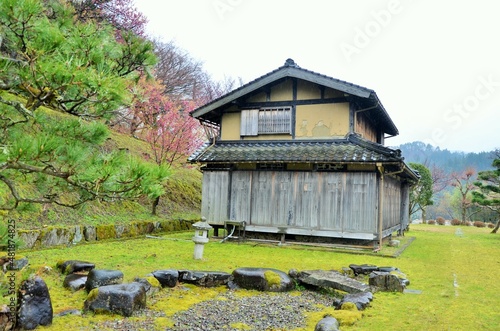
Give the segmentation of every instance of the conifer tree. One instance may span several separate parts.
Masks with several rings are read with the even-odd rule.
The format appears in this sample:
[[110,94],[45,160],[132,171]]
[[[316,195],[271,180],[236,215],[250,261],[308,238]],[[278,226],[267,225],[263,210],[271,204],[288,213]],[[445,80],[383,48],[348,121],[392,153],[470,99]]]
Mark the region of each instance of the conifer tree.
[[491,165],[496,169],[487,171],[482,171],[478,173],[478,181],[474,183],[478,189],[472,192],[473,196],[473,202],[485,207],[497,213],[499,218],[492,232],[496,234],[500,226],[500,150],[497,149],[495,153],[496,157]]
[[138,76],[138,71],[145,70],[155,62],[150,43],[128,32],[117,38],[115,27],[106,22],[89,19],[85,20],[79,19],[71,2],[62,0],[0,0],[0,194],[0,209],[8,210],[17,209],[23,204],[38,203],[42,204],[53,203],[64,206],[76,207],[90,200],[115,200],[135,197],[145,194],[154,199],[164,192],[161,182],[167,175],[165,168],[147,164],[130,156],[126,151],[112,151],[106,144],[109,133],[104,121],[112,117],[117,110],[128,105],[129,97],[128,88]]

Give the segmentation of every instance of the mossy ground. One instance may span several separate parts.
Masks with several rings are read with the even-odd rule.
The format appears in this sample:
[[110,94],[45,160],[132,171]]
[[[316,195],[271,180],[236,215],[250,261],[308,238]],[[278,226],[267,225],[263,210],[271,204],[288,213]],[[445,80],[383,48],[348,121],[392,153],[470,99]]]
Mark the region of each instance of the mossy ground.
[[[488,229],[461,227],[463,235],[455,235],[457,227],[428,225],[412,225],[409,235],[416,238],[398,258],[389,258],[383,255],[366,255],[316,249],[263,245],[250,242],[240,244],[211,241],[205,246],[204,259],[193,260],[194,243],[190,240],[192,233],[188,232],[166,236],[161,239],[136,239],[77,245],[72,247],[21,252],[30,259],[32,271],[40,273],[49,286],[55,314],[67,309],[82,309],[86,296],[84,291],[71,292],[62,287],[64,276],[54,267],[58,260],[80,259],[95,263],[99,269],[119,269],[125,273],[124,282],[132,281],[135,276],[143,277],[156,269],[179,269],[231,271],[239,267],[264,267],[287,271],[293,268],[300,270],[313,269],[338,270],[351,264],[369,264],[398,267],[411,281],[410,289],[420,290],[422,294],[376,293],[370,308],[362,312],[346,310],[335,311],[330,307],[321,307],[320,311],[306,314],[305,319],[307,326],[293,331],[312,330],[316,322],[328,313],[341,320],[343,330],[496,330],[500,320],[497,307],[500,284],[497,279],[500,271],[500,236],[491,234]],[[176,312],[185,310],[195,303],[216,298],[225,288],[208,289],[182,286],[172,289],[164,289],[148,301],[148,308],[162,313],[154,322],[159,330],[172,324],[171,316]],[[86,314],[79,316],[56,317],[52,326],[39,329],[43,330],[55,330],[99,328],[103,321],[116,319],[116,316]],[[237,295],[253,295],[253,291],[245,291]],[[130,319],[142,320],[147,317],[135,316]],[[244,329],[245,321],[241,321],[240,328]],[[49,271],[43,266],[54,268]]]

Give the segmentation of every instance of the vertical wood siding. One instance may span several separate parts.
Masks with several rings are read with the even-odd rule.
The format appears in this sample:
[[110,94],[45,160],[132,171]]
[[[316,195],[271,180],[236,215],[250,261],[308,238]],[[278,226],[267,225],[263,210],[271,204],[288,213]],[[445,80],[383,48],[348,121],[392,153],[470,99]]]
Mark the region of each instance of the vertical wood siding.
[[[377,203],[378,199],[377,178],[376,173],[364,172],[341,173],[336,172],[234,171],[230,172],[204,172],[203,200],[202,207],[203,214],[211,223],[223,223],[225,219],[246,221],[248,225],[284,228],[291,227],[303,229],[372,234],[377,232]],[[387,218],[387,226],[399,222],[401,194],[398,190],[399,181],[388,181],[386,192],[387,205],[385,214]],[[227,186],[231,185],[229,195]],[[397,211],[398,217],[394,217]]]
[[367,173],[361,172],[359,173],[345,173],[346,179],[342,192],[344,198],[342,206],[342,210],[345,216],[344,219],[343,230],[349,232],[376,233],[378,195],[377,182],[377,177],[375,173]]
[[231,190],[230,213],[229,219],[234,220],[244,221],[248,223],[250,222],[250,218],[251,212],[250,206],[252,187],[253,176],[254,172],[250,171],[237,171],[231,173],[232,177],[231,182],[232,183]]
[[318,229],[320,223],[318,222],[319,216],[319,200],[321,193],[319,190],[320,187],[318,183],[319,175],[321,173],[305,172],[297,172],[294,174],[295,188],[294,194],[295,206],[295,213],[296,217],[295,222],[295,226],[313,229]]
[[397,225],[401,223],[401,183],[397,180],[393,178],[386,176],[384,180],[384,198],[383,221],[383,230],[388,229]]
[[366,139],[375,142],[377,142],[377,134],[376,130],[371,123],[366,117],[363,113],[357,113],[356,116],[355,128],[355,132],[360,134]]
[[344,191],[345,186],[346,174],[340,173],[325,173],[320,183],[322,195],[320,202],[319,215],[319,219],[322,220],[322,228],[330,230],[339,231],[343,229],[345,214],[343,209],[345,196]]
[[229,219],[228,211],[229,195],[228,197],[229,189],[229,171],[205,171],[203,175],[202,192],[202,216],[205,216],[209,222],[222,224],[225,220]]

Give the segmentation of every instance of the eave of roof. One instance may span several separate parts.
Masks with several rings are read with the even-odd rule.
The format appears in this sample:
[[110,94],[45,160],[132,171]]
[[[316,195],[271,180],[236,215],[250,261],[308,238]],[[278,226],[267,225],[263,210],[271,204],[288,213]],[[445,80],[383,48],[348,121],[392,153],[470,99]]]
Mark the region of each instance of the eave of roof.
[[214,144],[207,143],[198,150],[189,158],[189,162],[214,163],[224,163],[231,162],[235,163],[248,162],[311,162],[315,163],[326,162],[358,163],[363,162],[402,162],[400,151],[367,141],[354,134],[348,134],[346,138],[325,140],[300,140],[246,141],[219,141]]
[[207,143],[197,150],[187,161],[194,163],[215,164],[262,163],[324,163],[347,164],[381,164],[398,166],[402,172],[400,176],[408,178],[413,181],[418,180],[419,175],[405,164],[400,151],[383,146],[364,139],[352,133],[343,138],[326,140],[284,140],[262,141],[258,140],[252,141],[219,141],[214,144]]
[[224,106],[232,103],[239,98],[258,90],[272,83],[288,77],[300,79],[338,90],[347,94],[366,100],[371,105],[378,109],[382,117],[386,133],[394,136],[399,134],[398,130],[377,96],[375,92],[371,89],[354,84],[299,67],[289,58],[284,65],[218,98],[190,112],[190,115],[195,118],[203,119],[204,115],[208,114],[217,110]]

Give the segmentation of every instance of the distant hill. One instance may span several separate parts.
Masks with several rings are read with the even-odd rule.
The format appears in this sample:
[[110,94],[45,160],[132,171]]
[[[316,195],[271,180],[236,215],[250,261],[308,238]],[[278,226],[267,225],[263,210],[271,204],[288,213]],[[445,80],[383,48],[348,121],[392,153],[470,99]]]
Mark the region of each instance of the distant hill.
[[461,172],[468,168],[472,168],[477,171],[488,170],[492,169],[493,151],[476,153],[454,152],[417,141],[415,142],[407,143],[394,147],[401,150],[406,162],[408,163],[412,162],[426,165],[427,167],[436,166],[449,173],[454,172]]

